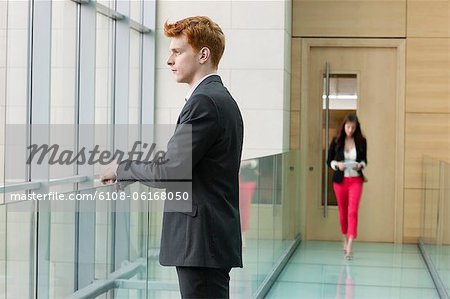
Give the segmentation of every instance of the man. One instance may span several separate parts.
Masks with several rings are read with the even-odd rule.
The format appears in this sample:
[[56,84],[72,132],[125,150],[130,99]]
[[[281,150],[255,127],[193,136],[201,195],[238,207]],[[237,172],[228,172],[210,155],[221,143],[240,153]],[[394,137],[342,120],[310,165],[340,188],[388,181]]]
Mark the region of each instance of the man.
[[[183,164],[193,165],[189,175],[192,179],[192,210],[187,212],[164,212],[160,256],[160,264],[167,266],[176,266],[182,298],[229,298],[229,273],[232,267],[242,267],[242,251],[239,206],[238,176],[243,140],[243,122],[238,106],[223,84],[216,72],[225,47],[225,39],[221,28],[207,17],[198,16],[187,18],[171,24],[165,22],[164,27],[165,35],[171,39],[170,52],[167,63],[178,83],[186,83],[191,87],[177,122],[177,128],[167,147],[163,163],[151,162],[123,161],[115,169],[103,173],[101,178],[104,183],[116,180],[120,182],[133,181],[144,181],[147,185],[159,187],[171,179],[171,174],[180,178],[185,177]],[[192,154],[189,158],[181,153],[184,145],[182,125],[189,125],[192,130]]]

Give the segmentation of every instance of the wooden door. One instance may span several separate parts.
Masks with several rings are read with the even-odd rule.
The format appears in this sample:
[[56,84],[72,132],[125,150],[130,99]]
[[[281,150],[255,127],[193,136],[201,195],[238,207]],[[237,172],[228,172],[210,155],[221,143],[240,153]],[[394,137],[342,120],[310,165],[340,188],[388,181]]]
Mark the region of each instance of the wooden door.
[[331,140],[346,113],[355,110],[360,120],[362,131],[368,142],[368,165],[365,171],[368,181],[364,184],[362,199],[360,206],[358,230],[358,240],[365,241],[388,242],[401,241],[402,214],[399,209],[402,203],[403,172],[402,146],[403,127],[404,51],[403,40],[303,39],[302,44],[302,92],[301,115],[301,146],[303,187],[302,197],[306,202],[306,239],[319,240],[340,240],[341,236],[336,203],[333,199],[334,193],[330,182],[328,190],[328,204],[325,208],[325,176],[329,176],[328,171],[324,166],[325,162],[324,154],[326,145],[324,90],[325,65],[329,65],[331,81],[331,101],[329,136]]

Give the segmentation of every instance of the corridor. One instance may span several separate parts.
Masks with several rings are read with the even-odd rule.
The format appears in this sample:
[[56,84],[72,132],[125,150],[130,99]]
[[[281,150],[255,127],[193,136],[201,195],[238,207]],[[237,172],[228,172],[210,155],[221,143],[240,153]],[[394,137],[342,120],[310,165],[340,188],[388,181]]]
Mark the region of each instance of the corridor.
[[432,280],[420,253],[418,246],[414,244],[362,243],[355,242],[354,247],[354,259],[348,262],[344,259],[340,242],[302,241],[268,294],[266,298],[306,298],[310,299],[327,298],[346,299],[353,298],[357,299],[368,298],[403,298],[407,299],[424,298],[431,299],[439,297]]

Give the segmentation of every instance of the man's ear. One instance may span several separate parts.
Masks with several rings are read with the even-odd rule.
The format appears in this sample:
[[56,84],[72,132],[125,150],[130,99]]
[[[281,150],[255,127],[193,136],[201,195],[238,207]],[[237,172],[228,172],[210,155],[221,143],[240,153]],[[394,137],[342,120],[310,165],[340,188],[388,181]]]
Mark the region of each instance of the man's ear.
[[202,48],[201,49],[199,53],[200,57],[199,60],[201,65],[205,63],[210,59],[211,53],[209,48],[205,47],[204,47]]

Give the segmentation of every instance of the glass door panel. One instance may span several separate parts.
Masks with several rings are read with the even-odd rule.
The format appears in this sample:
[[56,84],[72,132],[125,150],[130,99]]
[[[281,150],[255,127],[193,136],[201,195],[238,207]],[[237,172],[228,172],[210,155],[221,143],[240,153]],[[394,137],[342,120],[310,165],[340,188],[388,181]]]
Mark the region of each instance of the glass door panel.
[[[326,201],[328,206],[337,206],[337,201],[334,193],[332,180],[333,170],[326,165],[327,154],[327,150],[331,141],[337,134],[344,117],[351,112],[356,112],[358,99],[357,90],[357,74],[329,73],[328,78],[328,84],[326,74],[324,74],[323,81],[323,92],[322,99],[323,103],[322,116],[322,155],[324,158],[324,163],[322,163],[322,206]],[[328,90],[328,104],[327,101],[327,88]],[[327,183],[327,188],[324,187]]]

